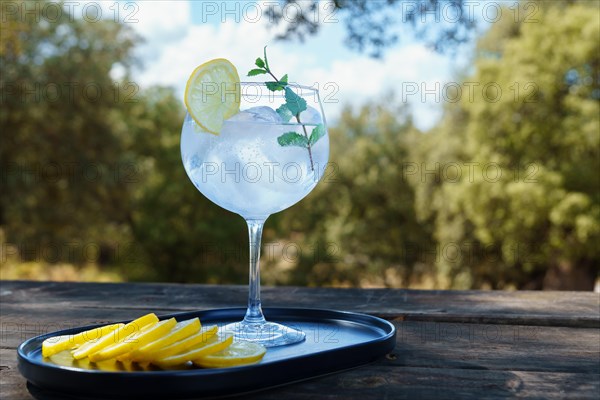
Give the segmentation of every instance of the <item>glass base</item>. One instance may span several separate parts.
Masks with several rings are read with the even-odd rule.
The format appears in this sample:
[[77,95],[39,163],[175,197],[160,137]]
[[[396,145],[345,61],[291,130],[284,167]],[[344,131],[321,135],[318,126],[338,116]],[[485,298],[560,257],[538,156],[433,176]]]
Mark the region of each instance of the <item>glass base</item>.
[[258,343],[266,347],[273,347],[293,344],[301,342],[305,340],[305,335],[302,331],[280,324],[271,322],[257,323],[251,323],[244,321],[227,324],[220,329],[226,333],[233,334],[236,340],[244,340]]

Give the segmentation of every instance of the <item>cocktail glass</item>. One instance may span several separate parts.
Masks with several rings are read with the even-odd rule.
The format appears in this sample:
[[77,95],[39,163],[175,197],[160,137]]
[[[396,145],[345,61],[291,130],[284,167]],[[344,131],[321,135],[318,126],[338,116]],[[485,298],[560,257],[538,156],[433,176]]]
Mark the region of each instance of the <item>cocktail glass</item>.
[[307,109],[285,122],[290,116],[275,111],[286,101],[284,91],[271,92],[264,83],[241,82],[238,90],[234,90],[229,94],[240,95],[240,112],[224,122],[219,136],[205,131],[190,116],[186,115],[181,134],[181,151],[184,167],[191,181],[202,194],[219,206],[240,215],[246,220],[249,232],[250,262],[248,307],[243,320],[223,327],[226,332],[232,332],[236,338],[260,343],[267,347],[271,347],[296,343],[305,340],[305,334],[301,331],[278,323],[266,321],[261,308],[260,291],[260,254],[263,225],[268,217],[293,205],[310,193],[323,175],[329,157],[329,142],[323,110],[318,90],[310,87],[295,85],[287,86],[307,102]]

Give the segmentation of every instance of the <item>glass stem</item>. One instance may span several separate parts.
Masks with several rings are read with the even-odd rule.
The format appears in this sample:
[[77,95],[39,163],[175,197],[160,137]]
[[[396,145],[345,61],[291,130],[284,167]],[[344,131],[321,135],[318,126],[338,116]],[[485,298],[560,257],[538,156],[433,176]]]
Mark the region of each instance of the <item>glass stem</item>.
[[249,285],[248,308],[244,319],[244,323],[257,324],[264,324],[266,321],[262,313],[260,295],[260,256],[262,232],[265,219],[250,219],[245,221],[247,222],[249,234],[249,255],[250,259],[249,278]]

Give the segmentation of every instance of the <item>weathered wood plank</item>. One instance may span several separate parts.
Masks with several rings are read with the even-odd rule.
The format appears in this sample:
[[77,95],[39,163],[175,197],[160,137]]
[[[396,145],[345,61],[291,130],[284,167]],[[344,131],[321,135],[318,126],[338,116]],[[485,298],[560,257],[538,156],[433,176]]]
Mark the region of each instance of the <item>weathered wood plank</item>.
[[555,399],[571,398],[576,399],[597,399],[600,388],[596,379],[590,374],[554,373],[445,369],[404,367],[391,369],[378,366],[371,366],[313,380],[256,394],[246,399],[303,399],[314,398],[316,393],[320,399],[346,399],[350,400],[377,399],[490,399],[521,397]]
[[[381,289],[372,290],[315,288],[264,288],[263,297],[265,305],[340,309],[363,312],[388,317],[398,328],[397,348],[388,357],[368,366],[251,395],[250,399],[351,399],[454,398],[477,399],[512,397],[558,398],[598,398],[600,394],[600,329],[600,301],[598,294],[589,293],[527,292],[437,292]],[[245,303],[246,286],[226,286],[139,284],[81,284],[1,281],[0,289],[0,398],[12,400],[31,399],[23,379],[16,369],[15,346],[29,337],[64,328],[131,318],[150,311],[162,314],[180,311],[241,306]]]
[[[301,400],[318,398],[336,400],[366,400],[427,398],[444,399],[491,399],[513,397],[526,397],[556,399],[572,398],[577,399],[597,399],[600,392],[600,383],[597,375],[589,373],[562,373],[511,371],[502,371],[467,369],[408,367],[390,367],[387,359],[370,365],[278,388],[273,388],[250,395],[243,395],[244,400],[272,399]],[[16,369],[16,362],[8,350],[0,350],[2,363],[6,368],[0,372],[0,391],[3,399],[22,400],[33,398],[27,391],[25,382]],[[47,400],[61,399],[61,397],[48,397]]]
[[[453,323],[426,321],[403,321],[398,318],[392,321],[397,329],[397,341],[394,359],[390,364],[406,367],[417,367],[479,369],[561,372],[600,372],[600,330],[587,328],[549,327],[510,325]],[[31,309],[24,315],[18,306],[8,305],[3,308],[3,321],[0,325],[0,347],[14,349],[23,341],[31,337],[54,331],[88,324],[113,322],[117,320],[132,319],[150,310],[117,308],[113,309],[81,309],[69,307],[56,314],[42,308]],[[308,340],[319,340],[311,337],[309,332]]]
[[528,371],[597,373],[600,380],[600,331],[596,329],[528,326],[517,325],[469,324],[407,321],[402,322],[394,321],[397,331],[397,344],[389,362],[395,365],[413,367],[493,370],[502,371]]
[[12,350],[0,349],[0,398],[14,400],[29,400],[32,398],[28,393],[26,389],[26,381],[20,374],[17,368],[16,351]]
[[[262,289],[263,304],[267,307],[301,307],[324,308],[363,312],[390,318],[401,317],[407,320],[531,325],[547,326],[600,327],[600,294],[588,292],[543,292],[523,291],[513,292],[491,291],[432,291],[377,289],[341,289],[327,288],[267,287]],[[65,308],[73,306],[93,308],[118,308],[122,307],[159,310],[188,310],[244,306],[248,289],[244,286],[157,284],[124,284],[36,282],[3,281],[0,291],[0,301],[5,304],[20,304],[28,312],[37,306]]]

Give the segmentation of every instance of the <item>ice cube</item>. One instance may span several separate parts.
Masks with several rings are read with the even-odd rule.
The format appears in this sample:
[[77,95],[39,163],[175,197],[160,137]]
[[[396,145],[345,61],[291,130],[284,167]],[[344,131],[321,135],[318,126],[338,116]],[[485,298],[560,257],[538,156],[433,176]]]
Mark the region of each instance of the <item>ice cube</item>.
[[302,123],[313,124],[319,124],[323,122],[321,113],[316,109],[308,105],[307,109],[302,112],[301,111],[300,118],[302,122]]
[[237,122],[257,122],[278,123],[282,122],[281,118],[276,111],[271,108],[267,106],[260,106],[254,107],[241,111],[230,118],[226,121]]

